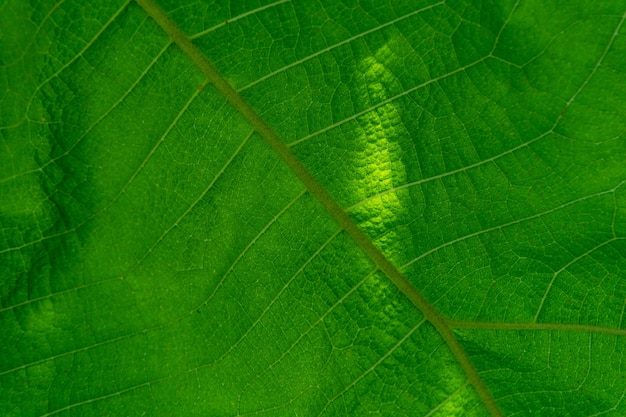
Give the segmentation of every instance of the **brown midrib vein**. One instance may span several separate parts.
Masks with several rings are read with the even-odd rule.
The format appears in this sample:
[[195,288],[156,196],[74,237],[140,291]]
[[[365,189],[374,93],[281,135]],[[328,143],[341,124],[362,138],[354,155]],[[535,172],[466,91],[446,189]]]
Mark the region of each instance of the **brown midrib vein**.
[[379,268],[414,305],[423,313],[425,318],[436,328],[452,352],[488,410],[492,416],[503,416],[496,403],[446,321],[435,309],[399,271],[358,227],[304,166],[284,143],[253,109],[228,83],[218,72],[203,54],[152,0],[135,0],[147,12],[204,74],[213,85],[226,99],[250,124],[306,186],[307,190],[313,195]]

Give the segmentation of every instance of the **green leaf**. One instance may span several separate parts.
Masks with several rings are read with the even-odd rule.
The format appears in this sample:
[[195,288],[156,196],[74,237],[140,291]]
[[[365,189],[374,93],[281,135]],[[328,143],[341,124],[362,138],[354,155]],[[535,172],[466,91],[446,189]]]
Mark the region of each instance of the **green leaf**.
[[626,111],[626,9],[621,1],[588,2],[461,0],[437,1],[288,1],[207,2],[160,0],[94,2],[3,0],[0,9],[0,416],[364,416],[623,416],[626,412]]

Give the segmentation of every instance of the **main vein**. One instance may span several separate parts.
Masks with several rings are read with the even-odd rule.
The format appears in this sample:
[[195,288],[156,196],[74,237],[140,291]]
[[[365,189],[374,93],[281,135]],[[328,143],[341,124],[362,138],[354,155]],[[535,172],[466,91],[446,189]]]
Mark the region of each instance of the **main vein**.
[[204,74],[213,85],[275,151],[305,185],[308,190],[355,241],[377,266],[418,309],[423,313],[425,318],[436,328],[452,352],[488,410],[492,416],[503,416],[498,407],[469,358],[456,338],[446,320],[416,289],[357,226],[348,215],[295,156],[290,149],[262,119],[255,111],[230,85],[218,72],[203,54],[163,11],[151,0],[136,0],[139,5],[149,14]]

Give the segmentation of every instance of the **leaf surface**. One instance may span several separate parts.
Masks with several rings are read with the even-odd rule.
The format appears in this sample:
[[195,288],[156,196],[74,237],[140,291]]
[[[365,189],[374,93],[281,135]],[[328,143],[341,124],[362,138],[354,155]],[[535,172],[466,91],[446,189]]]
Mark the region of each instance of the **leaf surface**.
[[0,414],[9,416],[188,415],[346,416],[373,413],[391,416],[620,416],[626,414],[625,302],[626,272],[626,73],[625,8],[619,1],[558,4],[552,1],[258,2],[111,1],[101,3],[0,1],[0,301]]

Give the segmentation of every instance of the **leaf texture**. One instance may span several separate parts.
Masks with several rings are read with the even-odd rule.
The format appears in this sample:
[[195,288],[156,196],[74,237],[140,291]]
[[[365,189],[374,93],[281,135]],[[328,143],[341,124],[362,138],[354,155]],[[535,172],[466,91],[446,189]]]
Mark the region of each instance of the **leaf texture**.
[[625,8],[621,2],[489,1],[248,1],[244,2],[114,1],[101,3],[0,1],[0,335],[0,414],[10,416],[244,416],[347,416],[374,413],[387,416],[620,416],[625,414],[626,196],[626,72]]

